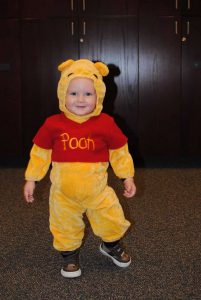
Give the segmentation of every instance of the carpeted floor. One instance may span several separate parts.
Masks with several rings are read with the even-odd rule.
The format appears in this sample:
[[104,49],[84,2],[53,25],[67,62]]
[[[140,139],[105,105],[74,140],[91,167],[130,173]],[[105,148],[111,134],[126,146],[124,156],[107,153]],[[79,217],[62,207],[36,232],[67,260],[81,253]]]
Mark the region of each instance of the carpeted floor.
[[110,172],[110,182],[115,188],[125,211],[127,218],[132,221],[133,225],[124,240],[132,256],[132,263],[130,267],[124,270],[120,269],[99,253],[98,248],[100,240],[93,235],[87,221],[85,241],[81,253],[82,277],[75,279],[65,279],[60,274],[62,259],[58,253],[52,248],[52,238],[48,228],[48,201],[49,181],[47,176],[37,187],[35,203],[29,205],[24,202],[22,197],[23,175],[24,170],[15,168],[1,168],[0,173],[0,273],[0,299],[5,300],[9,299],[16,300],[30,299],[53,300],[67,299],[71,300],[128,299],[150,299],[172,300],[176,299],[189,300],[201,299],[201,169],[191,168],[154,168],[137,168],[136,173],[136,181],[138,192],[135,198],[126,201],[122,195],[122,183]]

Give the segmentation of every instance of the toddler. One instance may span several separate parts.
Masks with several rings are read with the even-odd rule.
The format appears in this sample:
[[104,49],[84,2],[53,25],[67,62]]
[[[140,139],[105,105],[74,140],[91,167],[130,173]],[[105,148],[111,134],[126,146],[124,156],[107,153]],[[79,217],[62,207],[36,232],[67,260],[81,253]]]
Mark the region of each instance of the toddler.
[[86,213],[94,234],[101,238],[100,252],[111,259],[116,266],[125,267],[130,265],[131,259],[120,242],[130,224],[125,218],[122,208],[114,191],[107,183],[107,170],[110,163],[116,175],[123,180],[124,188],[124,196],[129,198],[134,196],[136,192],[134,181],[134,164],[128,149],[127,139],[110,116],[101,112],[106,89],[102,78],[107,75],[109,71],[107,66],[101,62],[94,63],[86,59],[81,59],[76,61],[68,60],[57,67],[62,74],[58,84],[58,91],[59,105],[61,112],[46,119],[34,138],[29,161],[25,174],[24,198],[29,204],[35,200],[33,196],[36,182],[40,181],[46,174],[51,163],[52,167],[50,175],[51,185],[49,201],[50,211],[50,230],[53,236],[53,247],[63,255],[64,263],[60,273],[65,277],[72,278],[80,276],[81,272],[79,261],[79,251],[82,244],[85,225],[83,221],[83,214]]

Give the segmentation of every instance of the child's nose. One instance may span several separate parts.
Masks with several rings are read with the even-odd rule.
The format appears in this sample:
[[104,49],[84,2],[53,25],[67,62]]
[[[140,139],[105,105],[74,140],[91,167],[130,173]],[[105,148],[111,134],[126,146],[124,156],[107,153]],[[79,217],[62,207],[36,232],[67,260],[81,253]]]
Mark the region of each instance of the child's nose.
[[84,99],[83,95],[79,95],[78,98],[78,102],[83,102],[84,100]]

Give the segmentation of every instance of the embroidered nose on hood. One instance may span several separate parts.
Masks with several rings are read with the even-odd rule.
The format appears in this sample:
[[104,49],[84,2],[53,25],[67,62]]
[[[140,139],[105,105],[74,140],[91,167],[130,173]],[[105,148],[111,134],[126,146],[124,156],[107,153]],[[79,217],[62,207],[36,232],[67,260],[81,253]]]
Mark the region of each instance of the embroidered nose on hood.
[[[64,62],[58,66],[58,70],[61,71],[61,76],[58,85],[57,93],[59,100],[59,107],[62,112],[69,118],[76,122],[81,123],[89,119],[90,117],[99,115],[102,110],[102,106],[105,95],[106,89],[105,85],[103,81],[103,76],[107,76],[109,72],[108,67],[104,63],[100,62],[93,63],[92,61],[85,59],[76,60],[76,61],[70,59]],[[97,101],[96,106],[93,112],[89,114],[82,116],[78,116],[74,114],[67,110],[65,103],[66,94],[70,81],[77,77],[88,78],[93,80],[95,91],[96,89]]]

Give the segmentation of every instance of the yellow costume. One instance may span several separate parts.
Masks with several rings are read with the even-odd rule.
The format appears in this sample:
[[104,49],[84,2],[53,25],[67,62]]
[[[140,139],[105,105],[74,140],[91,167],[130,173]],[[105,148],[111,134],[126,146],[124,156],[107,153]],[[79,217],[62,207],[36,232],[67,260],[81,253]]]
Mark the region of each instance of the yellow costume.
[[[60,251],[71,251],[77,249],[81,246],[84,233],[84,229],[83,214],[86,213],[94,233],[106,242],[112,242],[120,239],[124,234],[131,224],[125,219],[123,211],[118,199],[113,189],[107,185],[107,170],[110,163],[116,175],[120,178],[128,178],[134,176],[134,170],[133,161],[129,153],[127,142],[120,147],[108,149],[108,162],[104,159],[100,161],[96,161],[96,157],[91,161],[80,159],[76,155],[69,161],[53,159],[54,155],[51,146],[43,147],[39,144],[34,142],[30,156],[30,160],[25,175],[25,180],[36,181],[40,181],[46,174],[52,162],[52,168],[50,176],[51,181],[50,200],[50,228],[54,239],[53,244],[55,248]],[[75,61],[69,60],[60,65],[61,77],[58,86],[59,107],[66,119],[73,124],[80,124],[80,128],[90,120],[96,120],[101,115],[102,105],[105,94],[105,85],[101,77],[108,75],[108,69],[106,65],[100,62],[94,63],[85,59]],[[65,105],[65,100],[66,94],[70,80],[77,77],[82,77],[92,79],[95,87],[97,97],[97,101],[95,109],[92,113],[82,116],[77,116],[68,111]],[[72,151],[77,147],[80,152],[84,149],[93,151],[95,147],[92,140],[88,137],[76,139],[71,137],[66,131],[59,136],[63,138],[58,145],[62,145],[64,152],[69,145]],[[42,132],[46,132],[46,128]]]

